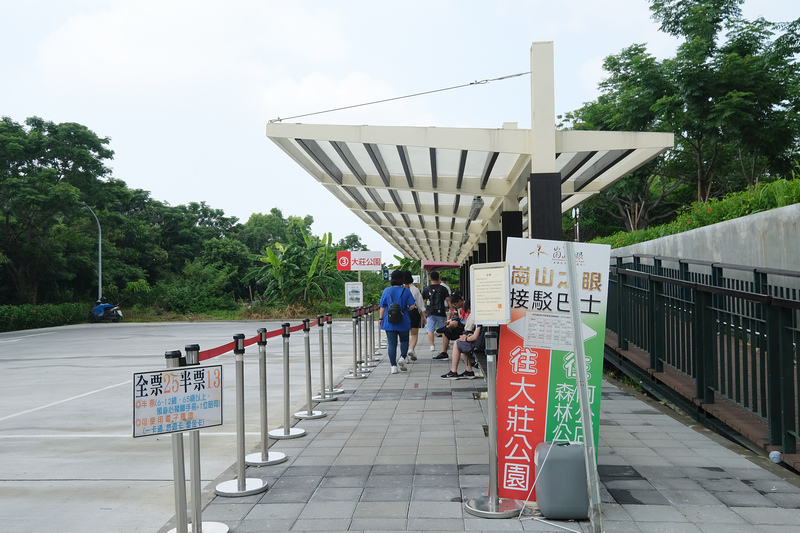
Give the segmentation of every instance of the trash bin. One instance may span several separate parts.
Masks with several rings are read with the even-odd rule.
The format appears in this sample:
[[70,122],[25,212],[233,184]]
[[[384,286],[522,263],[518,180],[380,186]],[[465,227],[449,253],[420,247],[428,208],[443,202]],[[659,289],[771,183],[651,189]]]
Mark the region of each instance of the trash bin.
[[535,447],[534,460],[536,483],[536,501],[541,512],[548,519],[561,520],[565,519],[584,520],[589,516],[589,502],[583,444],[557,441],[540,443]]

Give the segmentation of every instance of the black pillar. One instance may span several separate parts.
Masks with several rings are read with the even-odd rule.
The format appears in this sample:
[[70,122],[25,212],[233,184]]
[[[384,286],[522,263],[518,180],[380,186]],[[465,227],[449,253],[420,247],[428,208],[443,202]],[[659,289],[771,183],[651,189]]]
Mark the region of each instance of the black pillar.
[[563,241],[563,236],[561,224],[561,176],[559,172],[554,173],[541,173],[531,174],[528,183],[530,217],[529,222],[529,233],[531,238],[537,238]]
[[502,240],[501,231],[487,231],[487,263],[501,262],[503,260],[502,251]]
[[472,253],[472,264],[480,264],[480,259],[479,252],[476,248]]
[[485,243],[478,243],[478,251],[479,259],[480,263],[487,263],[487,244]]
[[501,241],[502,251],[501,260],[504,260],[506,256],[507,237],[516,237],[521,238],[523,235],[523,219],[521,211],[505,211],[501,213]]

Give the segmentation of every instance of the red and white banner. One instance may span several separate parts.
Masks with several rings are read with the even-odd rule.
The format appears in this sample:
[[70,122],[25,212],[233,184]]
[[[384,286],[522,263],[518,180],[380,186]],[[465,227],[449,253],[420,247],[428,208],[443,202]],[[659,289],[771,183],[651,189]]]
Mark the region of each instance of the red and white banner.
[[337,251],[337,270],[344,271],[351,271],[362,270],[379,271],[381,268],[381,252],[365,251]]

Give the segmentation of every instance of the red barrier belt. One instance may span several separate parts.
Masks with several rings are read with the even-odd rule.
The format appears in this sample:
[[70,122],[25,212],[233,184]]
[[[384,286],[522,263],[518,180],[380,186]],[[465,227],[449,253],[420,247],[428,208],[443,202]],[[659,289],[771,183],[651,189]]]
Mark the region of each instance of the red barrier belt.
[[[235,342],[232,342],[218,347],[205,350],[199,352],[199,361],[204,361],[218,356],[233,351],[235,347]],[[283,328],[265,333],[267,338],[270,338],[276,337],[283,334]],[[260,334],[245,340],[244,345],[249,346],[256,343],[260,338]],[[302,323],[294,327],[290,327],[289,331],[293,332],[301,330],[304,328],[304,324]],[[317,325],[315,324],[310,324],[310,326]]]

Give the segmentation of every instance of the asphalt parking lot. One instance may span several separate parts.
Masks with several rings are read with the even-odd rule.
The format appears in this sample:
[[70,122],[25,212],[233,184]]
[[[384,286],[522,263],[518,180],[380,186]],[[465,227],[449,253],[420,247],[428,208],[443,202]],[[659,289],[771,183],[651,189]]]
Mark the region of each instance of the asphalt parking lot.
[[[164,352],[196,343],[204,350],[230,343],[234,334],[243,333],[249,340],[263,326],[269,331],[280,329],[280,322],[230,322],[138,324],[132,323],[79,325],[0,334],[0,456],[0,513],[5,531],[157,531],[175,512],[173,493],[171,436],[132,438],[132,373],[165,368]],[[200,431],[203,486],[211,482],[236,462],[234,357],[230,352],[207,362],[223,364],[224,425]],[[258,346],[248,346],[245,355],[246,447],[249,453],[260,446]],[[268,341],[267,358],[269,430],[283,426],[283,344],[280,336]],[[294,413],[306,407],[305,346],[302,330],[290,336],[290,412]],[[334,352],[334,380],[337,384],[353,364],[351,320],[335,321],[332,327]],[[319,332],[314,326],[309,333],[314,395],[319,387]]]

